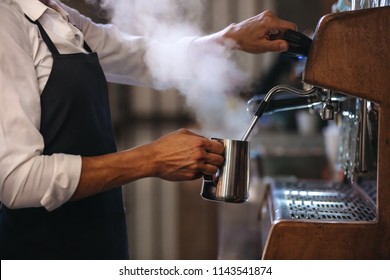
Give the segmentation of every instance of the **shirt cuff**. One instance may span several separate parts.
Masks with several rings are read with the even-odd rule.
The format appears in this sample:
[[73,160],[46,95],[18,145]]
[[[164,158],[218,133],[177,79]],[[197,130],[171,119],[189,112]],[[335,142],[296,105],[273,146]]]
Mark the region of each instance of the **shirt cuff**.
[[76,190],[79,183],[81,172],[82,163],[81,156],[77,156],[60,154],[56,154],[52,156],[55,157],[54,162],[54,174],[52,180],[51,186],[44,195],[41,200],[41,205],[49,211],[52,211],[62,205],[70,199]]

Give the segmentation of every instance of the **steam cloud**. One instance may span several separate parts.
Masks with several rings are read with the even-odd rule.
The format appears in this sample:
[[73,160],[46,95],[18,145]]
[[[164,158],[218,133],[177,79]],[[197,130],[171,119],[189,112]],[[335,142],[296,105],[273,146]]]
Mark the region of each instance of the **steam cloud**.
[[[250,116],[246,109],[246,103],[238,97],[239,90],[247,83],[245,73],[238,67],[233,58],[227,53],[225,48],[218,45],[208,46],[207,50],[191,53],[184,49],[180,49],[182,44],[175,44],[165,48],[160,45],[150,47],[146,54],[145,60],[157,84],[163,85],[168,84],[180,91],[186,98],[187,105],[193,110],[201,127],[201,133],[209,137],[240,139],[249,122]],[[149,37],[163,43],[169,44],[185,37],[203,35],[202,24],[205,18],[203,0],[98,0],[85,0],[86,2],[95,4],[98,2],[103,9],[108,11],[112,22],[120,29],[131,34]],[[182,73],[187,73],[190,64],[193,77],[192,79],[175,79]]]

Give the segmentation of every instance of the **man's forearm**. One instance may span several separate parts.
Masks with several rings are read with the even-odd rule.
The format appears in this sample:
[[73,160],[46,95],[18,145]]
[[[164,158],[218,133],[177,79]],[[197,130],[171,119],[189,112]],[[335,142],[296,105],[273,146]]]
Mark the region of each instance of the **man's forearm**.
[[122,185],[145,177],[152,176],[150,163],[147,159],[148,153],[144,147],[144,145],[133,149],[121,152],[93,157],[82,157],[82,167],[80,179],[78,186],[70,201],[72,201],[87,197],[98,193],[103,192]]

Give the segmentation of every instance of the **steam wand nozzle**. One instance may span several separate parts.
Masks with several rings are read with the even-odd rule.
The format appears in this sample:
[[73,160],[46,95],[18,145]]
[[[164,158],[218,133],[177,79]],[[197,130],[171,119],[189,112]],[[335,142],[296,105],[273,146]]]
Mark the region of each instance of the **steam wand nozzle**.
[[242,138],[242,141],[247,141],[248,138],[256,124],[258,120],[263,114],[266,110],[272,97],[277,93],[280,92],[290,92],[300,96],[307,96],[312,94],[316,92],[318,89],[314,87],[308,90],[303,90],[297,89],[291,86],[285,85],[279,85],[274,87],[267,93],[267,94],[261,102],[254,115],[247,130]]

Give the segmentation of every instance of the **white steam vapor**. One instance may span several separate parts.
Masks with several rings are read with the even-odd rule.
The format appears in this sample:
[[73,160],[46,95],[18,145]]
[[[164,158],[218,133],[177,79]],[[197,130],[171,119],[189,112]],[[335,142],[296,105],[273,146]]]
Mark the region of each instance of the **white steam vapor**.
[[186,0],[84,0],[88,3],[98,4],[104,9],[108,11],[111,17],[111,22],[123,30],[131,33],[135,35],[140,35],[164,41],[164,42],[176,40],[184,36],[200,35],[201,31],[198,25],[202,18],[203,6],[203,0],[194,0],[190,1]]
[[[120,29],[131,34],[144,36],[152,38],[168,45],[151,45],[146,54],[145,60],[157,84],[175,86],[186,98],[187,104],[194,112],[200,125],[203,134],[210,137],[232,138],[237,139],[241,137],[249,122],[250,116],[246,110],[246,104],[237,95],[246,82],[246,76],[227,52],[225,48],[219,45],[208,46],[207,49],[190,52],[186,49],[182,49],[183,44],[168,44],[179,40],[184,37],[203,35],[201,23],[205,21],[203,0],[84,0],[90,3],[99,3],[102,8],[109,11],[111,22]],[[189,65],[191,69],[192,79],[180,79],[180,75],[187,77]]]

